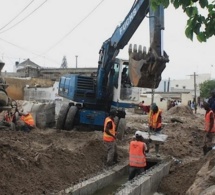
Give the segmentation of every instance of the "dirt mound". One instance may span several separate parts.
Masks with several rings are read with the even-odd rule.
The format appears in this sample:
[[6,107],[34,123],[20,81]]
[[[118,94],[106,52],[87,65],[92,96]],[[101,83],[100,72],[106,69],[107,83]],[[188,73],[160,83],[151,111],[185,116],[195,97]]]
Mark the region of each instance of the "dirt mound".
[[171,115],[184,116],[190,116],[190,117],[194,116],[193,111],[187,106],[179,105],[181,106],[176,106],[169,109],[166,113],[167,115]]
[[204,158],[203,161],[204,163],[200,170],[198,172],[194,182],[187,192],[186,195],[193,195],[204,194],[206,195],[215,194],[215,188],[214,184],[215,176],[215,150],[211,150]]
[[[0,169],[1,173],[0,178],[0,194],[50,194],[61,191],[71,185],[86,179],[100,172],[104,169],[105,149],[102,140],[102,131],[57,131],[54,129],[48,129],[44,130],[36,129],[29,133],[0,130],[0,159]],[[202,165],[201,159],[203,155],[202,149],[205,132],[202,130],[204,127],[204,115],[199,115],[186,113],[186,117],[181,117],[181,113],[180,110],[175,113],[171,110],[172,114],[165,112],[162,113],[166,123],[162,131],[164,134],[168,135],[167,141],[161,145],[160,150],[161,155],[165,155],[172,156],[173,159],[176,159],[172,165],[170,174],[162,180],[159,191],[168,194],[178,194],[182,195],[189,187],[195,179],[196,174]],[[123,163],[128,159],[128,149],[129,143],[136,130],[147,130],[147,115],[136,115],[132,113],[125,116],[129,127],[125,133],[125,138],[121,141],[118,140],[119,158]],[[170,122],[173,114],[175,118],[183,118],[183,123]],[[154,144],[151,144],[150,152],[153,152]],[[173,109],[180,109],[176,107]]]
[[[36,130],[29,133],[6,131],[0,131],[0,145],[1,149],[0,154],[1,159],[0,164],[1,175],[0,176],[0,194],[50,194],[66,188],[72,184],[79,182],[101,171],[104,167],[105,151],[101,137],[101,132],[61,132],[57,133],[55,130],[45,132],[38,130]],[[123,151],[118,152],[123,156]]]
[[164,178],[163,179],[159,187],[158,191],[161,192],[166,195],[184,195],[187,193],[186,192],[195,180],[196,174],[203,164],[204,161],[202,160],[198,160],[200,161],[193,161],[189,163],[185,164],[179,164],[175,167],[174,171],[170,171],[169,175]]

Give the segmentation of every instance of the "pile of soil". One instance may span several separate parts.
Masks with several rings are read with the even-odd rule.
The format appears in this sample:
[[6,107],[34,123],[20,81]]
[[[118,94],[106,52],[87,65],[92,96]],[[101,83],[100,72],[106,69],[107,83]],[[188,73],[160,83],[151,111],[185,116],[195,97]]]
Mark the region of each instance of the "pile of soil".
[[180,106],[175,106],[169,109],[166,113],[167,115],[171,115],[184,116],[190,116],[188,117],[194,116],[193,112],[191,108],[187,106],[183,106],[184,105]]
[[[56,129],[48,129],[44,130],[36,129],[28,133],[16,131],[8,131],[5,129],[0,129],[0,159],[0,169],[1,173],[0,178],[0,194],[51,194],[56,193],[70,186],[88,178],[106,169],[105,162],[105,148],[102,141],[102,131],[84,131],[79,129],[79,131],[56,131]],[[159,192],[166,194],[171,194],[184,195],[195,180],[197,173],[206,160],[204,159],[202,149],[205,132],[203,131],[204,123],[204,115],[189,113],[186,107],[175,107],[162,114],[165,124],[162,133],[168,135],[167,141],[160,146],[160,155],[171,156],[173,160],[173,163],[170,170],[170,174],[163,179],[159,187]],[[128,149],[129,143],[136,130],[147,130],[148,115],[140,115],[128,112],[126,119],[128,127],[125,133],[125,138],[121,141],[118,140],[119,159],[122,163],[128,160]],[[171,122],[170,118],[174,115],[175,118],[180,118],[184,123]],[[182,117],[182,111],[184,112]]]
[[[102,141],[101,132],[78,132],[74,131],[68,132],[57,132],[54,130],[46,130],[45,132],[37,129],[29,133],[8,131],[0,130],[0,148],[1,146],[0,155],[1,160],[0,163],[0,169],[1,173],[0,178],[0,194],[47,194],[56,193],[74,184],[93,176],[104,169],[105,149]],[[119,150],[119,159],[124,156],[127,151]]]
[[196,175],[199,170],[207,160],[203,156],[203,149],[205,135],[204,128],[204,114],[193,114],[187,106],[178,106],[172,108],[164,114],[165,118],[168,119],[172,118],[173,116],[182,120],[183,123],[176,123],[178,122],[170,123],[171,119],[165,126],[163,130],[163,133],[168,135],[167,142],[161,145],[161,150],[163,154],[167,155],[171,155],[173,158],[173,163],[170,170],[170,174],[163,178],[159,187],[159,191],[167,195],[177,194],[178,195],[185,195],[187,191],[195,180]]

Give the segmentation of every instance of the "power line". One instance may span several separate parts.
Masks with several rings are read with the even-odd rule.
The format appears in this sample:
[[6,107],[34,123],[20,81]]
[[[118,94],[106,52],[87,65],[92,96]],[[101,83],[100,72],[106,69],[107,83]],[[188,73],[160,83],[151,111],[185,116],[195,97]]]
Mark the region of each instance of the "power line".
[[0,31],[10,24],[12,22],[22,13],[35,1],[33,0],[28,4],[28,5],[23,8],[21,12],[18,13],[15,17],[2,27],[1,26]]
[[[28,52],[32,53],[32,54],[37,56],[40,57],[44,57],[44,53],[45,54],[52,49],[62,41],[68,36],[82,23],[99,7],[105,0],[102,0],[101,2],[96,5],[97,6],[93,8],[79,23],[74,27],[62,38],[55,44],[51,47],[47,51],[42,54],[37,54],[31,51],[21,47],[17,45],[5,40],[1,38],[0,39],[1,40],[20,49],[25,51]],[[31,13],[26,17],[28,17],[30,15],[45,3],[47,0],[45,1]],[[56,61],[52,59],[48,58],[51,62],[52,61],[56,63]],[[6,30],[2,32],[0,32],[1,33],[5,32],[5,31],[10,30],[8,29]],[[10,29],[14,27],[13,25]],[[19,24],[21,22],[20,20]],[[17,22],[16,26],[18,24]],[[23,21],[25,18],[22,20]]]
[[[42,58],[44,58],[44,55],[40,54],[34,52],[19,46],[15,44],[5,40],[1,38],[0,39],[1,41],[6,42],[6,43],[18,48],[26,52],[30,53],[35,56]],[[46,56],[46,59],[56,64],[57,66],[58,64],[58,62],[56,60],[49,58]],[[17,59],[15,57],[12,58]],[[33,57],[30,59],[34,58],[36,57]]]
[[47,50],[42,54],[45,54],[55,47],[67,37],[81,24],[96,10],[105,0],[103,0],[99,2],[86,16],[76,25],[66,34],[57,42],[53,45]]
[[23,48],[15,44],[1,38],[0,37],[0,41],[1,39],[2,41],[14,46],[20,49],[31,53],[35,55],[39,55],[40,54],[32,53],[34,52],[28,50],[28,49]]
[[1,32],[0,33],[1,34],[13,28],[22,22],[26,19],[41,7],[49,0],[46,0],[35,9],[25,17],[23,19],[16,23],[14,25],[7,29]]

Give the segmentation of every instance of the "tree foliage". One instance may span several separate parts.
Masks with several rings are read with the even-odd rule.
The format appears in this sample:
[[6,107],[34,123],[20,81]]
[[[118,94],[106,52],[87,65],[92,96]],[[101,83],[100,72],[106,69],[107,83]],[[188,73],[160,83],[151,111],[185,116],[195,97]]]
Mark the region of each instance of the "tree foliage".
[[211,92],[215,90],[215,80],[208,80],[206,81],[205,81],[199,85],[200,89],[200,97],[207,98],[209,98],[211,96]]
[[[193,40],[193,35],[195,34],[199,42],[206,42],[207,39],[215,35],[215,1],[213,0],[151,0],[151,4],[154,9],[158,8],[157,7],[157,6],[162,5],[166,8],[172,3],[176,10],[180,7],[181,7],[188,17],[185,33],[188,38],[192,40]],[[200,13],[201,8],[204,12],[204,14]]]

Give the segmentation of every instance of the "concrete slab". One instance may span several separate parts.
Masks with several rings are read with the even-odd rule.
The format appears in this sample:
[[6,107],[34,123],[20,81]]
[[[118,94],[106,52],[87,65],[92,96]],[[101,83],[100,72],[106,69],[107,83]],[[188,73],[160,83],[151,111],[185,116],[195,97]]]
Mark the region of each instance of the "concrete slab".
[[150,138],[152,142],[165,142],[167,140],[168,136],[164,134],[152,133],[148,134],[150,133],[146,132],[141,131],[141,134],[144,139],[145,140],[149,140]]

